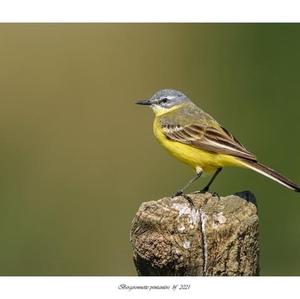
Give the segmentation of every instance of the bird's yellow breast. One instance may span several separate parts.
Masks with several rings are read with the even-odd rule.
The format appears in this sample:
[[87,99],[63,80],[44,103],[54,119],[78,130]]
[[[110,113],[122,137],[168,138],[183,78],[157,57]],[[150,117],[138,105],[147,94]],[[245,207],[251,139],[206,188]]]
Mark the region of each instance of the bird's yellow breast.
[[159,121],[159,117],[156,117],[154,121],[153,128],[154,135],[155,135],[161,145],[168,150],[171,155],[183,162],[191,166],[196,169],[201,168],[203,171],[208,172],[214,171],[218,168],[226,166],[243,166],[237,158],[228,155],[210,152],[185,144],[175,141],[169,140],[163,133]]

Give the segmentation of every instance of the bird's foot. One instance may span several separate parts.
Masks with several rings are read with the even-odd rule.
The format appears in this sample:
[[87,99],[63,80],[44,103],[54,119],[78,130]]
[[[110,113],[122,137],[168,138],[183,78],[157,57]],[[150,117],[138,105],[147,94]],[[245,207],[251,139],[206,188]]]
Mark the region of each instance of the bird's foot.
[[183,191],[181,190],[177,191],[173,196],[174,197],[183,195]]
[[214,197],[218,197],[219,201],[220,199],[220,197],[218,193],[216,192],[211,192],[212,196]]
[[220,198],[220,197],[218,193],[214,191],[213,192],[209,192],[209,188],[207,187],[204,188],[200,191],[194,192],[197,193],[203,194],[207,192],[208,192],[214,197],[218,197],[219,200]]
[[185,194],[182,194],[183,197],[187,200],[190,205],[194,208],[195,206],[193,202],[192,198]]
[[184,192],[180,190],[178,191],[177,191],[173,197],[180,196],[184,197],[189,203],[193,208],[194,206],[194,202],[193,204],[192,198],[187,195],[183,193]]

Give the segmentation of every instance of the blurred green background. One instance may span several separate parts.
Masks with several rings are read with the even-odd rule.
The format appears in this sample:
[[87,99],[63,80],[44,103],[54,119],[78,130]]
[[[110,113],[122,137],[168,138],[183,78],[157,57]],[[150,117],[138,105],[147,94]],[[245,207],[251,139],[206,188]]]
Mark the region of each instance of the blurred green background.
[[[1,24],[0,30],[0,275],[135,275],[129,240],[130,223],[142,201],[154,200],[173,193],[195,173],[189,167],[176,161],[162,149],[152,135],[152,111],[133,104],[138,99],[148,97],[161,88],[173,88],[183,91],[197,104],[212,115],[265,163],[300,183],[299,154],[300,147],[299,128],[300,90],[299,85],[300,54],[300,24]],[[300,196],[259,175],[247,170],[228,169],[215,181],[214,190],[225,196],[241,190],[251,190],[256,194],[259,207],[261,256],[260,261],[261,275],[300,275]],[[208,177],[191,187],[190,191],[199,189],[207,182]]]

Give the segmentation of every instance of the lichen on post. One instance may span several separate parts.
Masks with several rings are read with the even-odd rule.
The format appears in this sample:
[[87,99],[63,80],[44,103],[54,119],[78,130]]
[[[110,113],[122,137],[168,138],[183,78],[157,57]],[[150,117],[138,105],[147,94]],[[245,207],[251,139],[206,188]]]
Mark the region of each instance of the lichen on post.
[[156,201],[146,202],[142,204],[133,220],[130,237],[133,249],[134,262],[139,275],[181,275],[216,276],[225,275],[244,276],[259,275],[258,259],[259,255],[258,232],[258,219],[255,198],[250,192],[242,192],[235,195],[220,197],[207,193],[203,194],[199,193],[188,194],[194,204],[192,206],[184,196],[166,197]]

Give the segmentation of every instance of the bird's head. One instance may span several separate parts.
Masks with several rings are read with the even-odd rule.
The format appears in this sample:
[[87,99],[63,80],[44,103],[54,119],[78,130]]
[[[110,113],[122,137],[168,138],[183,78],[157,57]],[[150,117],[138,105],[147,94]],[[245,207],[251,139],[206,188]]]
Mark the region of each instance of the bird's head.
[[151,98],[138,101],[136,104],[150,106],[156,114],[160,114],[175,109],[180,106],[186,102],[190,101],[187,97],[186,95],[179,91],[171,89],[164,89],[155,93]]

